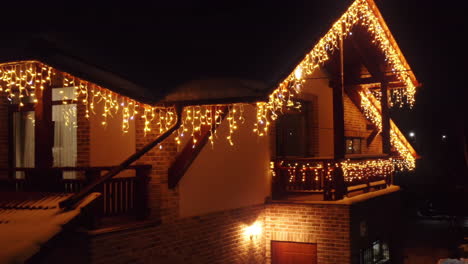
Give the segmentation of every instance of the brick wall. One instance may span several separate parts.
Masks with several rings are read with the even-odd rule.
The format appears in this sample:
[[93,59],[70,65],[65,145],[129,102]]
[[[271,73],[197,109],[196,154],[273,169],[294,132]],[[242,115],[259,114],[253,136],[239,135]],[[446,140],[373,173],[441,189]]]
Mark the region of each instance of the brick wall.
[[350,211],[349,206],[343,205],[303,204],[269,204],[266,210],[265,224],[266,234],[266,248],[267,260],[270,261],[271,257],[271,241],[283,241],[313,243],[317,243],[317,255],[318,263],[323,264],[343,264],[350,263]]
[[90,166],[90,121],[86,117],[86,107],[82,104],[78,103],[77,106],[77,126],[78,124],[77,131],[77,167],[84,166]]
[[[272,240],[277,241],[316,243],[318,263],[322,264],[351,263],[350,218],[350,206],[346,205],[282,204],[268,204],[232,210],[177,220],[173,222],[157,226],[98,235],[91,238],[89,246],[91,263],[153,263],[159,261],[163,263],[270,263],[271,259],[270,245]],[[244,234],[245,227],[257,221],[263,224],[262,234],[258,237],[251,239]]]
[[362,142],[361,146],[362,154],[382,154],[382,140],[380,134],[376,136],[370,146],[367,146],[367,140],[368,136],[372,133],[372,129],[367,130],[367,125],[370,124],[366,119],[357,106],[353,103],[349,97],[345,95],[344,98],[344,109],[345,137],[357,137],[362,138]]
[[[8,153],[9,147],[8,141],[9,143],[8,134],[9,125],[8,118],[8,102],[7,102],[5,93],[0,93],[0,168],[4,168],[8,167]],[[5,177],[8,175],[4,172],[0,172],[0,177]]]
[[[152,165],[152,170],[150,175],[149,190],[149,205],[151,209],[150,214],[150,219],[160,219],[165,223],[175,220],[178,216],[178,203],[179,199],[178,194],[178,187],[171,189],[168,188],[168,169],[176,157],[177,151],[177,147],[175,142],[173,136],[169,136],[161,145],[154,148],[147,153],[138,160],[136,164],[148,164]],[[139,150],[147,144],[155,140],[159,133],[154,129],[144,134],[144,120],[140,117],[135,120],[136,132],[136,149]]]
[[[273,203],[248,207],[175,220],[160,225],[156,224],[120,231],[96,234],[90,236],[88,244],[89,249],[88,256],[91,263],[271,263],[271,241],[279,241],[313,243],[317,244],[317,259],[319,264],[358,264],[360,251],[378,239],[390,242],[392,260],[399,259],[398,250],[398,228],[399,192],[372,198],[352,204]],[[251,239],[245,235],[245,228],[257,221],[263,229],[260,235]],[[365,231],[361,231],[364,225]]]
[[201,264],[208,263],[265,263],[264,235],[251,239],[244,234],[245,226],[250,225],[257,221],[263,222],[264,216],[264,205],[245,208],[232,210],[195,217],[180,219],[170,223],[157,226],[97,235],[93,236],[90,241],[90,257],[92,263],[197,263]]

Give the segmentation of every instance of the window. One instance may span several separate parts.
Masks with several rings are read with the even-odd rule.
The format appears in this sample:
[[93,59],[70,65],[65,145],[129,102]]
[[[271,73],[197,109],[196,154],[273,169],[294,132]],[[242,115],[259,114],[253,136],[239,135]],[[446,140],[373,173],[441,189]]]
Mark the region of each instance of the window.
[[284,114],[280,115],[276,123],[276,157],[302,157],[311,156],[313,151],[312,152],[311,145],[313,136],[311,129],[310,110],[311,112],[310,103],[308,102],[302,102],[301,110],[283,110]]
[[[13,146],[11,146],[13,154],[13,167],[24,168],[29,168],[34,167],[35,160],[34,153],[35,155],[34,135],[35,131],[34,128],[35,118],[34,111],[15,111],[11,113],[12,119],[12,134],[13,138],[12,142]],[[15,174],[15,178],[21,179],[24,178],[24,171],[16,171]]]
[[388,244],[379,240],[374,242],[373,242],[371,246],[363,250],[361,250],[361,264],[379,264],[390,263],[389,249]]
[[[48,136],[52,134],[53,144],[52,148],[53,162],[53,166],[58,167],[75,167],[77,158],[77,114],[76,95],[74,87],[67,87],[63,88],[52,88],[52,100],[44,102],[52,107],[51,115],[53,127]],[[10,128],[13,139],[10,144],[11,153],[10,162],[12,167],[34,167],[37,159],[35,151],[36,144],[36,140],[45,140],[35,136],[35,124],[36,120],[35,107],[32,100],[28,97],[22,100],[23,104],[21,106],[18,100],[13,97],[10,101],[11,105],[10,110]],[[64,172],[64,178],[75,178],[75,172]],[[24,172],[16,172],[15,178],[24,178]]]
[[346,148],[345,153],[348,154],[361,154],[361,145],[362,139],[360,138],[346,138],[345,146]]

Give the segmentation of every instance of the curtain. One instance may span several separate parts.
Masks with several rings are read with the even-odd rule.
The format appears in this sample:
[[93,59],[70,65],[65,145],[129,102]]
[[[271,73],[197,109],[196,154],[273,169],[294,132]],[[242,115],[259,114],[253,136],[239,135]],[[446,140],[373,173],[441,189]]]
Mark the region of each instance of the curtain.
[[[53,156],[54,160],[53,167],[75,167],[77,159],[77,108],[75,104],[69,104],[67,105],[54,105],[52,111],[52,119],[54,123],[54,137]],[[72,171],[62,173],[64,179],[76,179],[76,172]]]
[[[13,112],[13,122],[14,144],[14,149],[15,167],[30,167],[34,167],[34,144],[34,111],[29,111],[25,112]],[[16,172],[15,177],[19,179],[24,179],[24,172]]]

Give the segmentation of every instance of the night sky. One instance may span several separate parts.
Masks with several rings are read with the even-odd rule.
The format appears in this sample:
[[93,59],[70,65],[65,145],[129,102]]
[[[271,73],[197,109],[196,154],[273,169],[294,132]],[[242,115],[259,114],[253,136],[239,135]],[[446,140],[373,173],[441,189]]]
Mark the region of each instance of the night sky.
[[[449,182],[447,181],[467,182],[468,175],[463,154],[464,148],[462,141],[467,138],[467,77],[467,43],[463,38],[468,32],[468,23],[466,19],[466,10],[460,1],[440,1],[436,4],[431,1],[417,0],[375,0],[397,42],[419,81],[423,86],[419,89],[414,109],[392,110],[392,116],[406,135],[413,130],[416,135],[414,142],[416,149],[423,158],[419,167],[419,176],[423,176],[426,183]],[[3,34],[0,38],[0,48],[10,39],[23,34],[50,28],[65,31],[98,21],[106,23],[111,15],[119,14],[124,19],[133,19],[140,13],[149,17],[156,16],[165,13],[167,8],[173,13],[176,8],[189,9],[196,7],[200,8],[200,2],[184,0],[183,1],[153,2],[150,10],[160,10],[155,13],[148,12],[146,6],[138,5],[127,2],[123,5],[118,6],[119,12],[113,12],[114,5],[100,4],[88,5],[82,4],[64,8],[63,3],[36,3],[30,7],[22,3],[10,3],[11,7],[3,6],[2,23]],[[203,1],[202,6],[211,9],[204,12],[217,12],[214,7],[230,8],[231,4],[245,8],[252,6],[252,2],[245,3],[225,1],[221,4],[217,1]],[[255,10],[262,19],[261,13],[267,11],[273,3],[275,7],[282,6],[282,1],[255,1]],[[286,23],[291,23],[290,13],[280,18]],[[300,7],[302,1],[287,1],[289,6],[293,2]],[[127,10],[134,17],[126,17]],[[447,135],[446,141],[442,140],[442,135]],[[118,26],[110,30],[118,32]]]
[[[453,3],[441,4],[433,4],[427,1],[378,0],[377,3],[401,49],[419,80],[423,86],[418,90],[416,105],[410,112],[406,109],[391,112],[397,123],[408,135],[409,131],[415,131],[415,147],[423,158],[418,169],[419,182],[443,184],[448,182],[467,183],[467,173],[463,155],[463,138],[467,139],[467,95],[466,78],[467,62],[466,44],[462,36],[468,34],[468,24],[466,20],[466,9]],[[442,135],[446,135],[446,140],[442,140]]]

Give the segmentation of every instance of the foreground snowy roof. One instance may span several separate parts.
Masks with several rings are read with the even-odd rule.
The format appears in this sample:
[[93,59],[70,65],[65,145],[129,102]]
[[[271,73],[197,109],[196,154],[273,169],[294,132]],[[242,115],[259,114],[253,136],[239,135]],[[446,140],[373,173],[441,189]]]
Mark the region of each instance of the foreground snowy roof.
[[101,194],[93,193],[89,195],[78,204],[73,210],[63,211],[57,204],[70,196],[72,194],[43,193],[5,192],[0,192],[0,263],[22,263],[30,258],[40,251],[41,246],[58,234],[62,230],[64,225],[68,223],[75,218],[81,213],[81,209],[87,206]]

